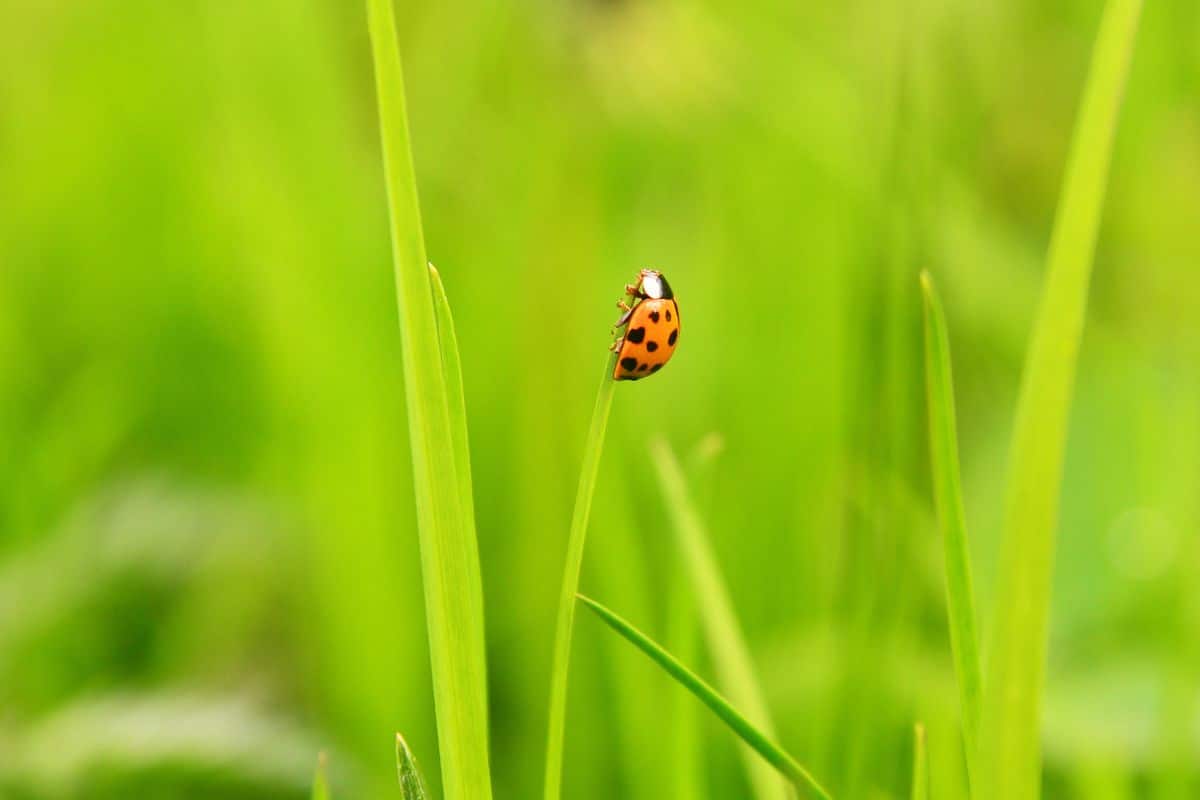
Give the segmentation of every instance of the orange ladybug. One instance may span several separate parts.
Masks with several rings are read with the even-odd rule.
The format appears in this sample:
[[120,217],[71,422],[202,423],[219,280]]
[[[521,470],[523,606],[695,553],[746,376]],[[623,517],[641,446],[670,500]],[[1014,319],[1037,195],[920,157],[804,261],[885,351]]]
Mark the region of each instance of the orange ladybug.
[[625,327],[623,335],[615,341],[611,349],[617,356],[613,376],[614,380],[636,380],[658,371],[671,359],[676,347],[680,328],[679,309],[670,286],[661,272],[642,268],[635,283],[625,286],[626,294],[634,300],[632,306],[622,301],[617,304],[625,312],[614,325],[614,329]]

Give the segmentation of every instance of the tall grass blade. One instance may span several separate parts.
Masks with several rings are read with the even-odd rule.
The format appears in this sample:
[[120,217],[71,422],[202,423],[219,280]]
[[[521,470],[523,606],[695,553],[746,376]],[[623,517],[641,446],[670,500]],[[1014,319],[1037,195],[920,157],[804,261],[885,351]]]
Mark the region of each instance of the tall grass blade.
[[925,727],[918,722],[914,727],[914,757],[911,794],[912,800],[929,800],[929,778],[928,757],[925,738]]
[[312,800],[330,800],[331,796],[329,791],[328,782],[328,758],[326,752],[320,752],[318,756],[317,766],[314,774],[312,791],[311,796]]
[[997,608],[986,678],[980,742],[982,779],[978,785],[984,797],[1023,800],[1039,797],[1041,769],[1040,714],[1046,650],[1054,543],[1067,422],[1093,256],[1117,120],[1141,9],[1141,0],[1110,0],[1102,19],[1073,140],[1049,254],[1043,294],[1033,330],[1018,401],[1014,428],[997,594]]
[[561,788],[569,666],[576,593],[578,588],[590,511],[616,382],[612,378],[614,355],[605,359],[605,369],[597,395],[586,443],[569,534],[555,635],[549,703],[544,788],[544,800],[559,800]]
[[583,603],[615,631],[647,655],[674,679],[699,699],[711,710],[738,736],[798,789],[812,796],[828,800],[829,794],[794,758],[774,742],[772,738],[731,705],[729,701],[655,642],[607,607],[583,595],[577,595],[579,601]]
[[375,67],[383,154],[395,267],[422,568],[443,783],[446,800],[487,800],[491,797],[482,592],[479,582],[478,553],[456,464],[456,447],[430,277],[427,266],[410,146],[400,56],[395,34],[392,0],[367,0],[368,18]]
[[[759,729],[773,737],[774,731],[769,712],[755,674],[749,650],[736,617],[728,591],[712,551],[704,525],[691,499],[682,467],[673,451],[663,438],[657,437],[650,443],[650,450],[679,550],[683,557],[720,687]],[[778,775],[748,749],[743,753],[746,770],[756,797],[762,800],[785,800],[790,794],[787,783],[780,780]]]
[[929,420],[930,453],[935,503],[942,536],[945,585],[951,644],[959,690],[968,775],[978,777],[976,765],[983,685],[975,604],[961,485],[950,351],[943,309],[931,277],[923,271],[921,279],[924,298],[926,383]]
[[427,800],[428,796],[422,776],[415,758],[402,736],[397,732],[396,737],[396,758],[398,779],[401,787],[402,800]]

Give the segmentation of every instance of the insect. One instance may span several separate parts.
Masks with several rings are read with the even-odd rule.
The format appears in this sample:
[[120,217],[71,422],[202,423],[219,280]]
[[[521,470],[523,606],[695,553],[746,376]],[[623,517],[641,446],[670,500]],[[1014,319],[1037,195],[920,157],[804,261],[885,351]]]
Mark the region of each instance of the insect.
[[613,328],[625,327],[625,331],[613,344],[611,350],[618,354],[613,376],[614,380],[636,380],[660,370],[672,356],[676,348],[680,327],[679,309],[670,285],[659,270],[641,269],[635,283],[625,286],[626,295],[632,299],[632,306],[622,300],[617,304],[624,312]]

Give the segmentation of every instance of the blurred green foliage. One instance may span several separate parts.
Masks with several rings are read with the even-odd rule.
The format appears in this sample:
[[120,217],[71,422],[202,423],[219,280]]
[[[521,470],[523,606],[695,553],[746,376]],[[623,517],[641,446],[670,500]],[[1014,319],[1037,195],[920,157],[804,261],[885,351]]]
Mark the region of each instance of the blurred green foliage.
[[[713,431],[726,443],[701,504],[783,742],[839,797],[902,797],[910,786],[912,721],[927,723],[932,797],[960,797],[964,776],[925,443],[917,272],[927,267],[940,283],[954,352],[966,501],[983,619],[990,608],[1003,481],[1016,387],[1099,4],[1082,0],[873,3],[568,0],[556,3],[401,3],[397,9],[428,251],[441,270],[457,322],[470,424],[491,675],[493,765],[499,797],[534,797],[539,789],[551,637],[571,502],[599,363],[621,286],[642,265],[665,270],[687,320],[678,355],[655,379],[617,388],[582,585],[662,640],[679,574],[645,444],[661,432],[682,452]],[[434,783],[436,756],[386,216],[363,6],[322,0],[244,3],[8,0],[0,5],[0,794],[7,797],[306,797],[316,751],[327,748],[335,797],[395,797],[393,731],[402,730]],[[1118,136],[1072,415],[1054,593],[1045,727],[1047,796],[1188,798],[1199,793],[1200,525],[1200,5],[1147,2]],[[674,687],[598,625],[576,631],[564,796],[669,797]],[[734,744],[699,714],[706,796],[745,795]]]

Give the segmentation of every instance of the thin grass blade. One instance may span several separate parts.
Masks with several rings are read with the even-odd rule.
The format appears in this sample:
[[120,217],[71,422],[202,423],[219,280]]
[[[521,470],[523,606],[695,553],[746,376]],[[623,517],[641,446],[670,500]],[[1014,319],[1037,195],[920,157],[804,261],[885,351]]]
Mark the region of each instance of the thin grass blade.
[[427,800],[428,795],[423,778],[415,758],[407,744],[401,735],[396,733],[396,754],[397,772],[403,800]]
[[[691,499],[682,467],[673,451],[663,438],[657,437],[650,443],[650,450],[679,550],[682,555],[720,687],[757,727],[768,735],[774,736],[773,724],[725,583],[712,551],[705,527]],[[787,784],[748,749],[743,753],[745,766],[756,797],[762,800],[785,800],[790,794]]]
[[960,474],[951,358],[944,314],[939,297],[928,273],[922,273],[921,280],[924,298],[926,383],[929,420],[930,453],[935,503],[942,536],[945,585],[951,644],[960,698],[964,742],[967,756],[968,777],[975,775],[983,685],[976,612]]
[[578,588],[588,524],[602,450],[616,384],[612,377],[614,356],[605,359],[605,369],[597,395],[586,443],[569,534],[554,644],[549,703],[544,788],[544,800],[558,800],[561,795],[561,787],[569,666],[576,593]]
[[615,631],[648,656],[667,673],[708,707],[741,739],[799,790],[811,796],[827,800],[830,796],[818,782],[789,754],[774,742],[773,738],[753,723],[711,686],[681,663],[673,656],[631,624],[603,605],[583,595],[577,595],[579,601],[583,603]]
[[411,153],[402,71],[391,0],[367,0],[368,20],[373,52],[398,301],[427,622],[444,791],[447,800],[487,800],[491,797],[482,594],[474,529],[469,523],[456,461],[456,447],[430,277],[426,257]]
[[328,759],[325,751],[318,754],[317,765],[314,774],[311,796],[312,800],[330,800],[331,797],[328,785]]
[[980,736],[981,797],[1024,800],[1039,797],[1041,774],[1040,717],[1046,655],[1054,544],[1067,423],[1095,245],[1118,116],[1141,11],[1141,0],[1109,0],[1101,23],[1071,148],[1049,254],[1043,294],[1033,330],[1016,410],[997,591],[997,607],[986,677]]
[[914,727],[914,757],[911,796],[912,800],[929,800],[929,778],[928,757],[925,739],[926,735],[924,725],[917,723]]
[[[459,496],[462,513],[469,531],[476,531],[476,525],[465,394],[456,330],[446,292],[439,271],[430,262],[429,269],[437,323],[443,375],[445,380]],[[481,592],[478,598],[472,598],[471,603],[483,608],[482,581],[477,548],[472,547],[467,551],[469,576],[468,586]]]

